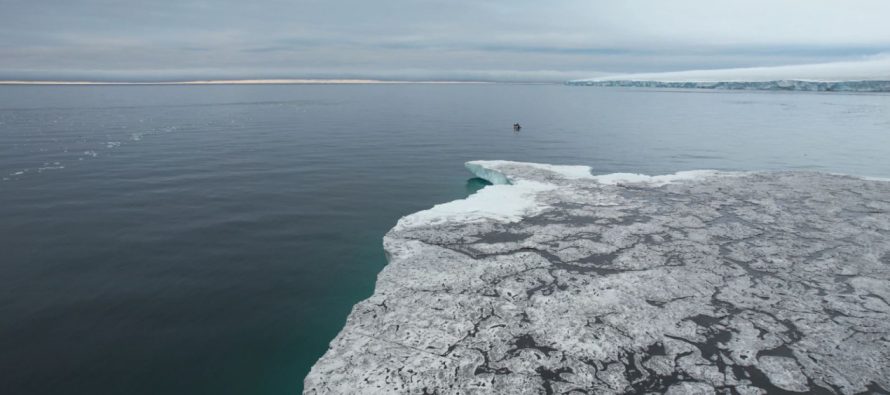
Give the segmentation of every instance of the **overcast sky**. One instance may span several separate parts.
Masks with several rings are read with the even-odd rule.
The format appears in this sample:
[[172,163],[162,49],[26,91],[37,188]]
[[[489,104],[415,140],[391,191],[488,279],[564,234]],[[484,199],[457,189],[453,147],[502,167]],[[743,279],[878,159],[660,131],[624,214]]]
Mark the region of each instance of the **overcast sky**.
[[603,74],[810,63],[861,59],[890,51],[890,1],[884,0],[622,0],[616,1],[574,0],[556,1],[410,0],[0,0],[0,79],[167,80],[237,78],[327,78],[557,80],[592,77]]

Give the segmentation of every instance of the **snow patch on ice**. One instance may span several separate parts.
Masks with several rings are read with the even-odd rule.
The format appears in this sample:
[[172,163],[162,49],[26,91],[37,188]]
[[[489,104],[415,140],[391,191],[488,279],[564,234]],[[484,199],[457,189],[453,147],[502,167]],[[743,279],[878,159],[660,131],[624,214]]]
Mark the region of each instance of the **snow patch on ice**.
[[[735,177],[751,174],[744,172],[729,172],[713,170],[702,170],[682,171],[671,174],[653,176],[634,173],[617,173],[593,175],[589,166],[568,166],[495,160],[486,161],[478,160],[465,163],[466,168],[477,177],[485,179],[493,184],[480,190],[467,198],[436,205],[429,209],[406,216],[399,220],[395,229],[403,229],[438,225],[448,222],[463,224],[491,220],[508,223],[516,222],[539,213],[550,207],[540,198],[538,194],[558,189],[566,180],[579,181],[588,181],[606,185],[643,184],[647,186],[658,187],[669,184],[713,177]],[[860,177],[871,180],[881,180],[876,178]]]
[[572,180],[593,180],[601,184],[615,185],[622,183],[645,183],[657,186],[665,185],[670,183],[707,177],[737,175],[742,173],[727,172],[712,170],[701,170],[683,171],[672,174],[652,176],[634,173],[616,173],[597,175],[592,174],[590,166],[574,166],[519,162],[496,160],[479,160],[466,163],[467,169],[477,176],[495,184],[503,184],[512,182],[524,176],[510,172],[510,167],[534,168],[548,171],[562,178]]
[[604,184],[613,185],[629,183],[643,183],[656,186],[660,186],[676,182],[718,176],[726,176],[739,175],[744,173],[723,172],[714,170],[694,170],[692,171],[683,171],[672,174],[652,176],[642,174],[628,173],[616,173],[600,175],[592,177],[599,183]]
[[490,220],[505,222],[516,222],[527,216],[543,211],[547,207],[536,200],[535,196],[539,193],[556,189],[555,185],[526,180],[520,180],[511,184],[492,185],[484,188],[466,198],[437,205],[427,210],[421,211],[404,217],[399,220],[395,229],[402,229],[420,226],[429,226],[449,222],[469,223]]
[[[484,188],[464,199],[448,202],[401,218],[394,229],[402,229],[438,225],[446,222],[469,223],[490,220],[505,222],[517,222],[524,218],[541,212],[549,207],[538,195],[558,188],[562,180],[588,180],[603,184],[614,185],[624,183],[645,183],[649,185],[660,186],[670,183],[720,175],[743,174],[741,173],[728,173],[709,170],[686,171],[668,175],[653,176],[627,173],[618,173],[596,176],[592,174],[589,166],[566,166],[493,160],[495,161],[470,161],[464,165],[473,174],[494,184]],[[537,170],[544,170],[549,173],[538,173]]]

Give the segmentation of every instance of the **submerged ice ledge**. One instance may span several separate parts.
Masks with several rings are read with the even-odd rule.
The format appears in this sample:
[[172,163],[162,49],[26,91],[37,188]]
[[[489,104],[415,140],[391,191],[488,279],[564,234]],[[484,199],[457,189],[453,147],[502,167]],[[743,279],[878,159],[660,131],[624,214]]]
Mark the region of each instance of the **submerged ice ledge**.
[[748,393],[799,392],[834,393],[881,392],[890,386],[890,183],[839,175],[795,172],[759,173],[686,172],[654,177],[630,174],[592,175],[589,168],[500,161],[473,161],[466,168],[494,184],[469,197],[404,217],[383,239],[390,263],[379,275],[374,295],[356,305],[342,330],[305,380],[305,393],[615,393],[636,392],[707,393],[720,392]]

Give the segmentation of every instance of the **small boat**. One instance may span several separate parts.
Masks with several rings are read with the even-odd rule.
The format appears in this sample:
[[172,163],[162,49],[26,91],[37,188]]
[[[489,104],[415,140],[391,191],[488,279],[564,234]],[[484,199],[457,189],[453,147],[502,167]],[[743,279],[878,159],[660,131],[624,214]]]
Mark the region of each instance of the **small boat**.
[[514,123],[513,128],[514,131],[520,131],[522,127],[521,126],[519,123]]

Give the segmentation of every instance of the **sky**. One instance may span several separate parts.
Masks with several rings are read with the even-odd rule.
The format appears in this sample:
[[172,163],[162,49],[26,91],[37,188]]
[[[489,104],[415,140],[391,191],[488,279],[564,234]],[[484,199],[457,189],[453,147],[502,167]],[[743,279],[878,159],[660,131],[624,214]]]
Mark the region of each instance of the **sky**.
[[890,55],[890,0],[612,0],[493,1],[481,0],[0,0],[0,80],[180,81],[185,80],[283,78],[340,78],[429,80],[556,81],[623,73],[644,73],[699,69],[756,67],[858,60]]

